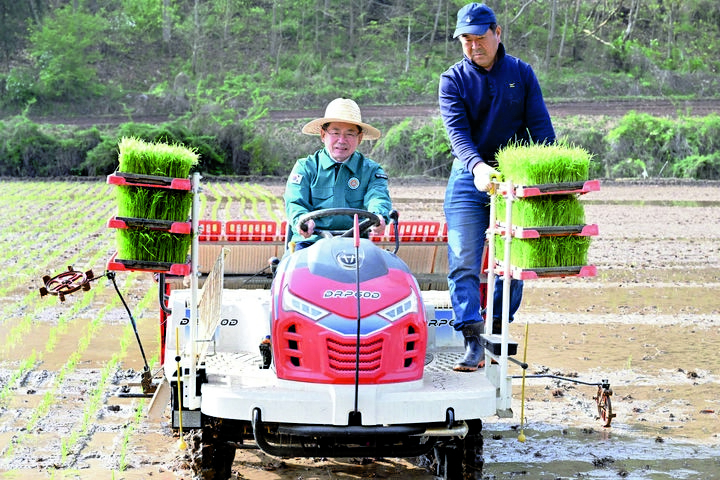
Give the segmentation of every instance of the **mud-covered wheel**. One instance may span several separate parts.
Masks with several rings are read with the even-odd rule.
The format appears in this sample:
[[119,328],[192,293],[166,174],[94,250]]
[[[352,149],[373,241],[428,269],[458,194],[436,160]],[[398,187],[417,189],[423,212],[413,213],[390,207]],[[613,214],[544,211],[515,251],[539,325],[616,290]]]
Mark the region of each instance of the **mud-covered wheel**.
[[189,436],[187,442],[190,452],[189,464],[197,479],[208,480],[226,480],[231,478],[232,472],[232,466],[236,451],[235,445],[223,438],[221,421],[217,420],[203,427],[201,431],[193,431]]
[[612,390],[608,388],[599,387],[597,397],[595,397],[597,404],[599,417],[605,422],[604,427],[610,427],[612,420],[616,415],[612,411],[612,404],[611,400]]
[[444,480],[461,480],[463,477],[463,456],[464,440],[454,439],[440,444],[435,447],[434,452],[437,462],[437,468],[435,475]]
[[481,431],[482,424],[480,420],[468,424],[470,428],[468,435],[463,439],[456,437],[438,442],[430,453],[417,458],[415,463],[429,470],[436,478],[444,480],[478,480],[482,478],[482,469],[484,464],[483,453],[483,439]]

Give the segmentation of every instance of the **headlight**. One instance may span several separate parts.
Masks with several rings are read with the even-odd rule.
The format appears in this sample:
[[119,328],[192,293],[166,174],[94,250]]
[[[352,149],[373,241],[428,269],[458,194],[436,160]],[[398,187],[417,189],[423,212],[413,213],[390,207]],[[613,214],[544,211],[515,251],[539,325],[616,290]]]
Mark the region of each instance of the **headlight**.
[[393,305],[379,312],[378,315],[392,322],[399,320],[402,317],[411,313],[417,313],[418,309],[418,300],[414,291],[409,296]]
[[329,312],[310,303],[292,294],[287,287],[283,290],[282,305],[283,310],[288,311],[296,312],[313,320],[317,321],[329,314]]

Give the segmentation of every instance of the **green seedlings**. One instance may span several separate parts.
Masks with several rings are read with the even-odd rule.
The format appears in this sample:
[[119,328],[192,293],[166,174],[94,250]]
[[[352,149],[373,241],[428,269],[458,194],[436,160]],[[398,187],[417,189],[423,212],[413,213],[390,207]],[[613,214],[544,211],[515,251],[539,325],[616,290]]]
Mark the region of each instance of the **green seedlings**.
[[119,143],[119,172],[178,178],[187,178],[192,167],[199,163],[199,155],[191,150],[180,145],[170,145],[162,143],[148,143],[140,139],[123,137]]
[[[513,239],[510,248],[511,262],[513,266],[524,269],[579,266],[586,265],[588,261],[588,253],[591,237],[581,236],[550,236],[532,239]],[[498,260],[504,261],[505,252],[504,247],[504,237],[496,236],[495,252]]]
[[501,150],[496,156],[500,171],[506,180],[510,180],[516,185],[532,185],[584,181],[588,179],[589,173],[590,153],[579,147],[573,147],[563,143],[559,143],[552,145],[537,144],[526,146],[513,144]]
[[162,220],[178,222],[184,222],[188,220],[192,202],[192,192],[154,188],[127,186],[118,186],[116,195],[118,206],[118,216],[123,217]]
[[[545,196],[530,197],[517,200],[512,203],[512,225],[526,227],[538,227],[572,225],[585,225],[585,212],[584,207],[576,195],[543,195]],[[506,215],[506,199],[502,196],[497,196],[497,219],[503,223]]]
[[131,229],[121,229],[117,230],[118,259],[179,264],[187,262],[187,257],[190,247],[192,236],[152,230],[145,228],[135,228]]

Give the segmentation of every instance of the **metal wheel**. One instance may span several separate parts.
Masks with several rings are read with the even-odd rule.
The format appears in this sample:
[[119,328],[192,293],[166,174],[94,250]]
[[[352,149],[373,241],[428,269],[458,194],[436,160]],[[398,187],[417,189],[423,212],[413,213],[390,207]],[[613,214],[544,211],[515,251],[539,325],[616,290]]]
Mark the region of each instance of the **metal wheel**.
[[482,478],[482,469],[484,464],[483,453],[483,439],[481,433],[471,433],[462,439],[456,437],[438,442],[430,453],[414,460],[415,464],[428,470],[439,480],[478,480]]
[[82,272],[74,270],[72,266],[68,266],[68,270],[53,277],[47,275],[43,277],[44,287],[40,288],[40,296],[51,295],[57,295],[61,301],[64,301],[66,295],[73,293],[82,288],[84,292],[90,290],[90,282],[94,277],[92,270]]
[[201,431],[194,431],[189,434],[187,442],[190,450],[189,466],[195,474],[195,478],[203,480],[226,480],[232,477],[232,466],[236,451],[235,445],[223,439],[221,430],[222,422],[218,420],[204,426]]
[[598,413],[601,419],[605,422],[604,427],[610,427],[612,419],[616,416],[612,411],[612,404],[611,400],[612,390],[608,388],[603,388],[601,385],[598,389],[598,393],[595,399],[597,403]]

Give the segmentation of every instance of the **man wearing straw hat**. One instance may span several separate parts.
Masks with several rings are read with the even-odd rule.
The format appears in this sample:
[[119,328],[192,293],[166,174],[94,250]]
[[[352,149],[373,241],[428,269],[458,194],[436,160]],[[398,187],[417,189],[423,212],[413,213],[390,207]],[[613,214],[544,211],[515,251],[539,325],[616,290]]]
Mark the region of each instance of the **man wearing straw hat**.
[[297,160],[287,181],[284,197],[288,222],[292,229],[292,239],[296,250],[309,246],[322,237],[315,233],[315,229],[330,230],[344,230],[352,228],[352,219],[340,216],[320,218],[306,222],[307,232],[299,228],[298,219],[309,212],[328,208],[350,208],[363,209],[380,216],[381,224],[373,228],[373,233],[381,234],[384,230],[392,207],[388,187],[388,178],[380,165],[356,150],[362,140],[377,140],[381,135],[380,131],[362,121],[360,109],[354,100],[338,97],[327,105],[324,117],[313,120],[303,127],[302,132],[309,135],[319,135],[324,147],[307,157]]
[[[491,8],[481,3],[469,3],[458,11],[454,39],[458,37],[465,57],[442,74],[439,84],[439,102],[441,115],[450,139],[454,159],[444,200],[444,209],[448,230],[449,289],[455,317],[454,328],[463,333],[466,350],[464,358],[454,366],[454,370],[473,372],[484,365],[484,348],[479,340],[484,328],[484,319],[481,310],[480,276],[485,233],[489,225],[489,191],[492,176],[498,173],[495,155],[499,149],[513,142],[553,143],[556,135],[535,74],[528,64],[506,53],[501,40],[501,29]],[[512,279],[510,295],[510,320],[520,304],[523,286],[521,281]],[[493,331],[497,329],[502,313],[502,285],[497,284],[493,301]]]

